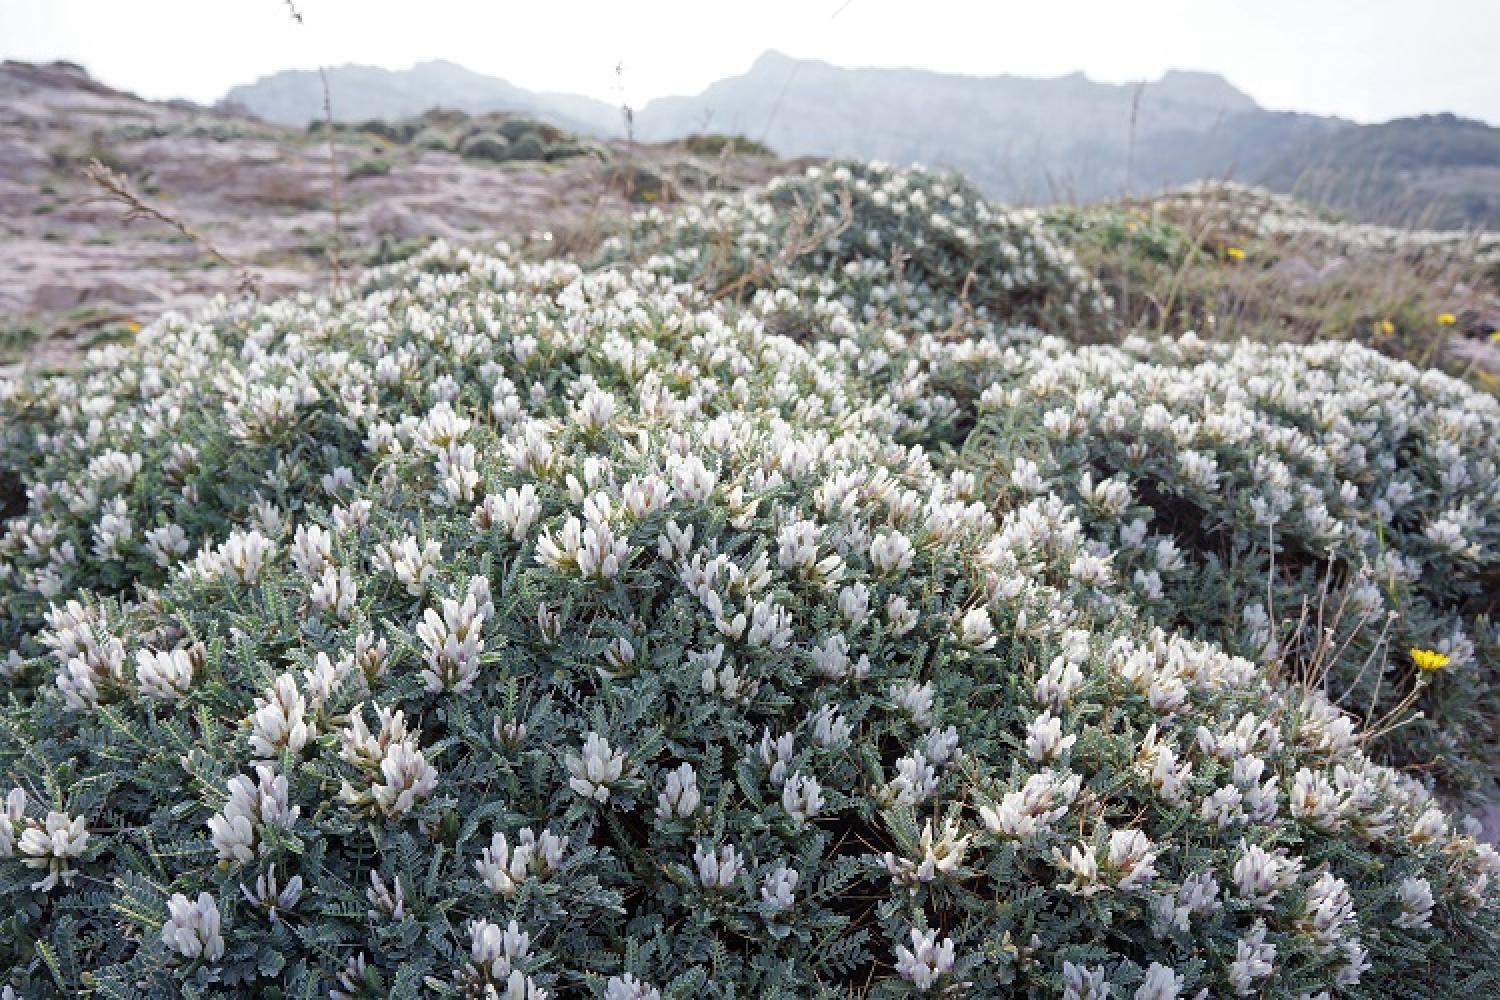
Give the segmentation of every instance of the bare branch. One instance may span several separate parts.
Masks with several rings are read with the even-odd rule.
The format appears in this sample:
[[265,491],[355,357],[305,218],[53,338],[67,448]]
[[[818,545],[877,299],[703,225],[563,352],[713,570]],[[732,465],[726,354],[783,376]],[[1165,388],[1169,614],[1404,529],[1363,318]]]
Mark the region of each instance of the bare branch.
[[105,192],[105,198],[122,206],[124,210],[123,221],[128,224],[141,219],[150,219],[171,227],[219,262],[238,271],[239,291],[257,295],[260,291],[259,279],[243,264],[228,257],[203,235],[180,220],[147,202],[133,190],[128,179],[94,157],[83,170],[88,179]]

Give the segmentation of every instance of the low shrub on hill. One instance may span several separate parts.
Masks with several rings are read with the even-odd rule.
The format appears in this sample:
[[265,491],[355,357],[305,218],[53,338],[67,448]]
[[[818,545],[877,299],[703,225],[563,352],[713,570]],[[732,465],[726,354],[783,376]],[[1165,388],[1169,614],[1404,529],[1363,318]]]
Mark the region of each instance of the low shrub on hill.
[[[1480,698],[1485,683],[1471,589],[1494,565],[1484,527],[1444,557],[1421,521],[1467,501],[1478,517],[1494,475],[1493,406],[1457,384],[1325,349],[1210,350],[1191,340],[1070,354],[1059,340],[1002,324],[1007,303],[1035,318],[1087,302],[1091,287],[1038,248],[1025,281],[986,270],[987,289],[957,309],[946,255],[882,275],[872,257],[797,254],[715,299],[681,243],[635,271],[430,248],[337,303],[307,297],[158,320],[130,347],[94,351],[76,373],[4,385],[4,463],[27,497],[0,544],[7,703],[1,708],[0,951],[16,994],[655,997],[1377,995],[1495,991],[1500,861],[1413,776],[1373,760],[1361,708],[1301,672],[1283,612],[1321,584],[1306,546],[1327,541],[1344,571],[1329,586],[1363,595],[1356,562],[1398,574],[1388,643],[1422,641],[1447,660],[1421,692],[1472,747],[1471,718],[1430,693],[1449,683]],[[1259,574],[1274,588],[1262,637],[1231,606]],[[1414,507],[1362,514],[1339,482],[1394,504],[1391,483],[1408,483]],[[1280,573],[1252,547],[1258,497],[1271,506]],[[775,209],[753,207],[768,227],[725,226],[773,248],[787,231]],[[1407,560],[1443,558],[1447,580],[1407,579]],[[1376,668],[1410,681],[1394,656]]]

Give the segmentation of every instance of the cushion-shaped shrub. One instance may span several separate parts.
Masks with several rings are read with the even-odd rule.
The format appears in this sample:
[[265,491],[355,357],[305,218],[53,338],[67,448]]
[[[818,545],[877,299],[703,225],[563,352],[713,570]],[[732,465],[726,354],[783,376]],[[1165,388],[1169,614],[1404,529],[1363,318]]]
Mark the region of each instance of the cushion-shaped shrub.
[[[309,298],[161,319],[129,346],[93,352],[76,373],[5,385],[5,466],[26,486],[26,507],[0,541],[6,684],[0,829],[0,953],[17,994],[586,996],[1123,995],[1483,994],[1496,988],[1497,861],[1412,778],[1368,758],[1359,721],[1301,679],[1274,673],[1174,620],[1123,575],[1132,562],[1059,472],[1057,490],[1013,491],[1012,466],[991,447],[1003,419],[1016,452],[1079,461],[1054,441],[1056,399],[1005,376],[1056,369],[1060,344],[969,318],[955,336],[933,290],[898,334],[849,295],[761,292],[734,306],[649,269],[628,273],[457,251],[439,244],[338,303]],[[777,333],[795,305],[802,335]]]

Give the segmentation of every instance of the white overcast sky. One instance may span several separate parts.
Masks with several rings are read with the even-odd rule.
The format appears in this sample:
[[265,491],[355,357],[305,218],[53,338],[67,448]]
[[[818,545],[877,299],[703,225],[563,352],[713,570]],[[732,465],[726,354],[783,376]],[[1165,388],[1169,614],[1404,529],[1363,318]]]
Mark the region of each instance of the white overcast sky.
[[978,75],[1056,76],[1079,70],[1108,83],[1154,78],[1169,68],[1217,70],[1266,107],[1336,114],[1366,122],[1441,110],[1500,123],[1500,0],[969,0],[766,0],[732,3],[721,0],[527,0],[296,0],[306,24],[293,24],[282,0],[0,0],[0,57],[33,60],[71,58],[107,83],[151,97],[214,101],[231,86],[282,69],[357,62],[399,69],[425,59],[444,58],[529,88],[568,91],[639,106],[654,96],[695,93],[716,79],[740,73],[766,48],[846,66],[911,67]]

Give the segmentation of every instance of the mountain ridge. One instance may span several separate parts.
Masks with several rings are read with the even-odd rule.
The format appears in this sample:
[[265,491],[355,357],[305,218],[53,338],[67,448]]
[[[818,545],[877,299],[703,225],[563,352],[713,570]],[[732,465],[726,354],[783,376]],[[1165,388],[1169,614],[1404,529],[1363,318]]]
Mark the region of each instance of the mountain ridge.
[[[1425,127],[1439,149],[1461,144],[1478,149],[1481,162],[1373,172],[1360,158],[1372,142],[1408,158],[1420,154],[1410,128],[1391,123],[1361,125],[1344,118],[1266,109],[1218,72],[1174,68],[1153,81],[1106,84],[1078,72],[1050,78],[955,74],[917,68],[843,67],[767,49],[743,72],[713,82],[696,94],[658,98],[633,111],[632,136],[655,142],[708,131],[760,140],[784,156],[838,156],[955,170],[972,178],[994,198],[1017,203],[1096,199],[1151,193],[1201,179],[1233,179],[1311,194],[1366,221],[1399,224],[1427,217],[1452,225],[1500,225],[1500,130],[1484,123],[1442,119]],[[438,106],[473,113],[509,111],[531,114],[581,134],[619,138],[627,129],[622,110],[603,101],[566,93],[533,91],[445,60],[429,60],[400,71],[353,65],[329,69],[335,118],[401,120]],[[231,90],[225,100],[272,122],[304,126],[324,116],[322,84],[315,71],[283,71]],[[1408,181],[1442,203],[1430,214],[1401,188]]]

